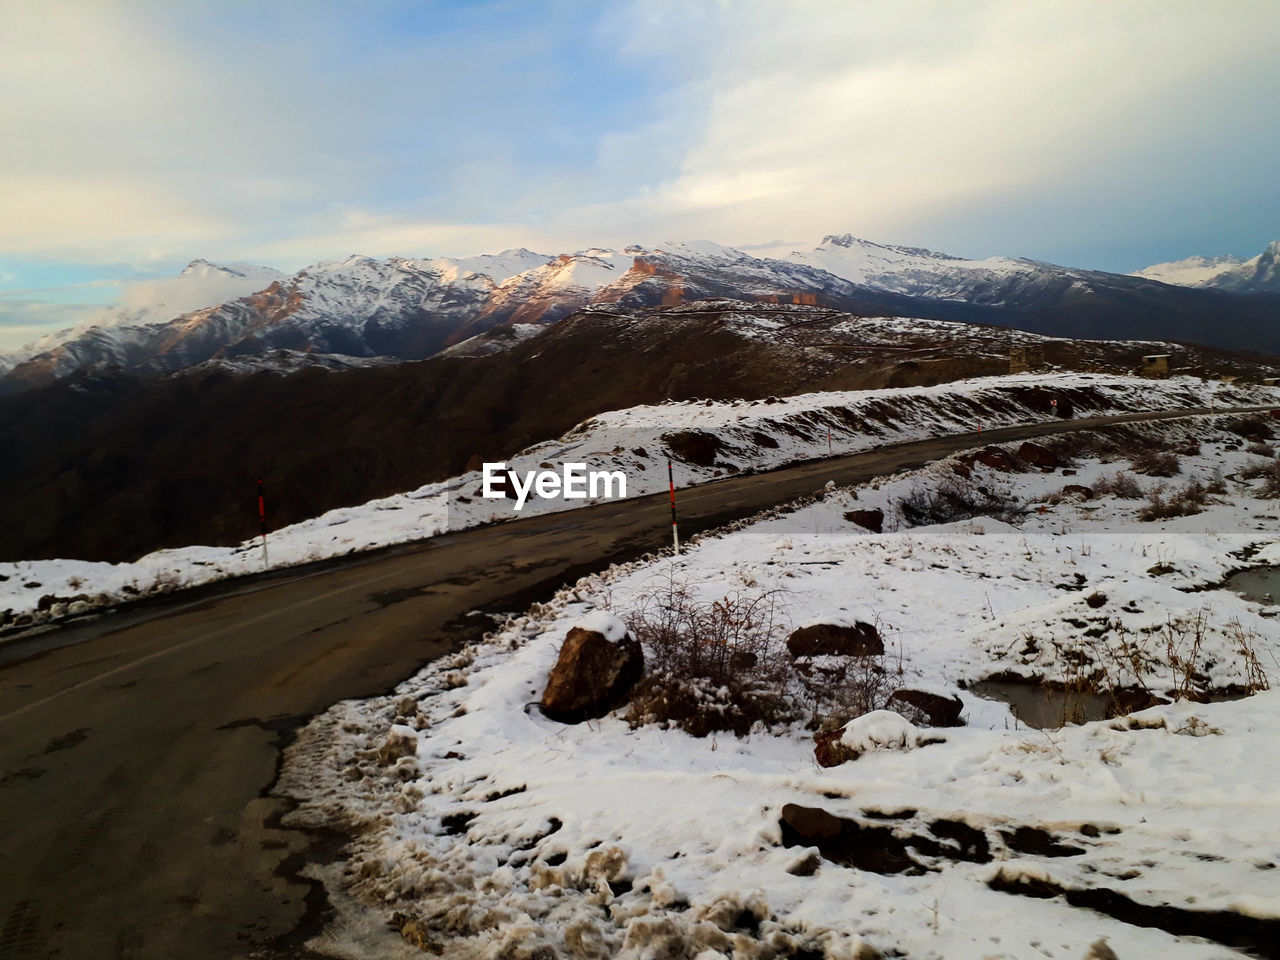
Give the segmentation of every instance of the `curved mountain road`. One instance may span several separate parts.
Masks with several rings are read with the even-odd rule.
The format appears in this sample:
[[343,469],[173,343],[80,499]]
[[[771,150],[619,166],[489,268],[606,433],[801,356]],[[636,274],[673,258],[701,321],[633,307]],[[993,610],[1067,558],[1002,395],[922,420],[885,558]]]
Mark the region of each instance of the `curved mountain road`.
[[[0,960],[51,958],[278,958],[311,956],[302,943],[319,930],[327,909],[321,890],[296,874],[308,859],[332,856],[339,843],[277,826],[284,802],[270,796],[282,745],[302,721],[339,700],[383,693],[455,644],[480,634],[491,622],[474,611],[518,610],[589,570],[664,546],[670,534],[665,493],[475,529],[353,558],[204,588],[0,645]],[[901,444],[687,489],[680,492],[681,533],[686,536],[822,488],[826,482],[853,483],[925,463],[968,447],[1108,424],[1209,413],[1191,410],[1038,424]]]

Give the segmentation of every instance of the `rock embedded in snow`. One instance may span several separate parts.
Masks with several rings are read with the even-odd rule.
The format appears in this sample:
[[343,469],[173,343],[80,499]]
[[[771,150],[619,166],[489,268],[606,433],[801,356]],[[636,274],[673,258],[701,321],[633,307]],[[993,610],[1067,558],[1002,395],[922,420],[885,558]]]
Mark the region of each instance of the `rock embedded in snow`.
[[819,766],[826,768],[835,767],[853,758],[840,742],[844,732],[841,728],[824,733],[820,733],[815,736],[814,757]]
[[866,752],[883,749],[909,750],[917,745],[920,736],[917,727],[893,710],[874,710],[843,725],[840,745],[856,756]]
[[1052,470],[1059,466],[1059,458],[1052,450],[1041,444],[1027,441],[1020,446],[1017,453],[1018,458],[1036,467]]
[[823,623],[811,625],[797,629],[786,640],[787,647],[793,659],[804,656],[875,656],[884,654],[884,643],[875,627],[868,623],[858,621],[851,625]]
[[1010,473],[1019,472],[1018,465],[1012,456],[1004,449],[993,446],[987,446],[972,457],[972,462],[976,462],[1000,472]]
[[576,626],[569,631],[556,663],[550,672],[540,703],[543,713],[550,718],[565,723],[577,723],[602,716],[619,704],[643,674],[644,657],[639,642],[627,635],[619,620],[612,617],[597,617],[590,618],[588,627]]
[[884,510],[876,509],[864,509],[852,510],[844,513],[844,518],[848,521],[876,533],[883,533]]
[[821,767],[833,767],[855,759],[866,752],[883,749],[912,749],[919,741],[919,730],[901,715],[890,710],[875,710],[849,721],[840,729],[815,735],[814,757]]
[[959,696],[945,691],[917,688],[902,688],[894,692],[889,699],[890,706],[897,702],[913,708],[923,716],[929,727],[951,727],[964,725],[961,719],[963,704]]

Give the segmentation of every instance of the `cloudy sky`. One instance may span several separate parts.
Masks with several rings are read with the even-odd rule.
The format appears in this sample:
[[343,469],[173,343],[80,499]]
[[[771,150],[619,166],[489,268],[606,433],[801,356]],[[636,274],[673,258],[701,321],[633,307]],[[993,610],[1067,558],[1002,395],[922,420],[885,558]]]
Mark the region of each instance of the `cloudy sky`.
[[1274,0],[974,0],[967,2],[804,0],[548,0],[544,2],[155,2],[0,0],[0,349],[120,298],[123,283],[173,274],[192,258],[263,263],[286,269],[349,255],[461,255],[519,246],[550,252],[669,239],[710,239],[734,245],[817,241],[833,231],[971,256],[1005,254],[1121,271],[1196,253],[1252,254],[1280,235],[1280,4]]

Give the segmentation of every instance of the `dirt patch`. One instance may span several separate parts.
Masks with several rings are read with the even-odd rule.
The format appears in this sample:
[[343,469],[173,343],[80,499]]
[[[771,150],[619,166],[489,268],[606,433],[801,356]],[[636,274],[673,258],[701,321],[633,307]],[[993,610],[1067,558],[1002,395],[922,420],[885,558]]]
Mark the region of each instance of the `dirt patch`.
[[701,466],[708,467],[713,466],[718,455],[724,448],[724,444],[714,435],[701,431],[682,431],[662,437],[663,441],[673,456],[678,459]]
[[989,888],[1001,892],[1043,899],[1063,896],[1068,904],[1097,912],[1135,926],[1159,929],[1178,937],[1198,937],[1250,952],[1267,960],[1280,960],[1280,920],[1255,918],[1228,911],[1203,911],[1164,905],[1142,904],[1119,892],[1105,888],[1071,889],[1051,880],[1006,874],[1002,869],[988,884]]

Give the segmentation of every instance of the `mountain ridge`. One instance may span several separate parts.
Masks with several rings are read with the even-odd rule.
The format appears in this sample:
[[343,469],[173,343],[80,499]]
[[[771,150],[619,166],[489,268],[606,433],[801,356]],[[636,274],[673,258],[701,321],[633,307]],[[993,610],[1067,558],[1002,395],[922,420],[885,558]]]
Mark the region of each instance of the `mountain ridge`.
[[1147,270],[1128,276],[1002,256],[971,260],[917,247],[886,245],[839,233],[827,235],[818,246],[769,257],[708,241],[668,241],[652,247],[592,248],[553,256],[521,248],[463,258],[352,257],[309,266],[291,275],[247,264],[222,266],[196,259],[175,279],[153,283],[152,292],[166,293],[165,283],[193,291],[199,281],[208,300],[209,280],[259,287],[164,320],[156,319],[166,300],[115,313],[115,321],[80,326],[0,359],[0,386],[10,392],[46,383],[85,368],[118,367],[131,373],[169,374],[213,359],[268,355],[273,351],[401,360],[425,359],[501,324],[548,325],[594,302],[658,308],[707,297],[818,304],[855,313],[991,323],[1045,334],[1180,340],[1230,348],[1280,352],[1280,299],[1256,301],[1242,270],[1280,290],[1280,242],[1250,261],[1222,261],[1233,282],[1167,283]]
[[1181,260],[1155,264],[1134,272],[1132,275],[1175,285],[1206,289],[1213,289],[1236,293],[1267,293],[1280,294],[1280,239],[1268,244],[1261,253],[1251,258],[1234,255],[1209,256],[1195,255]]

